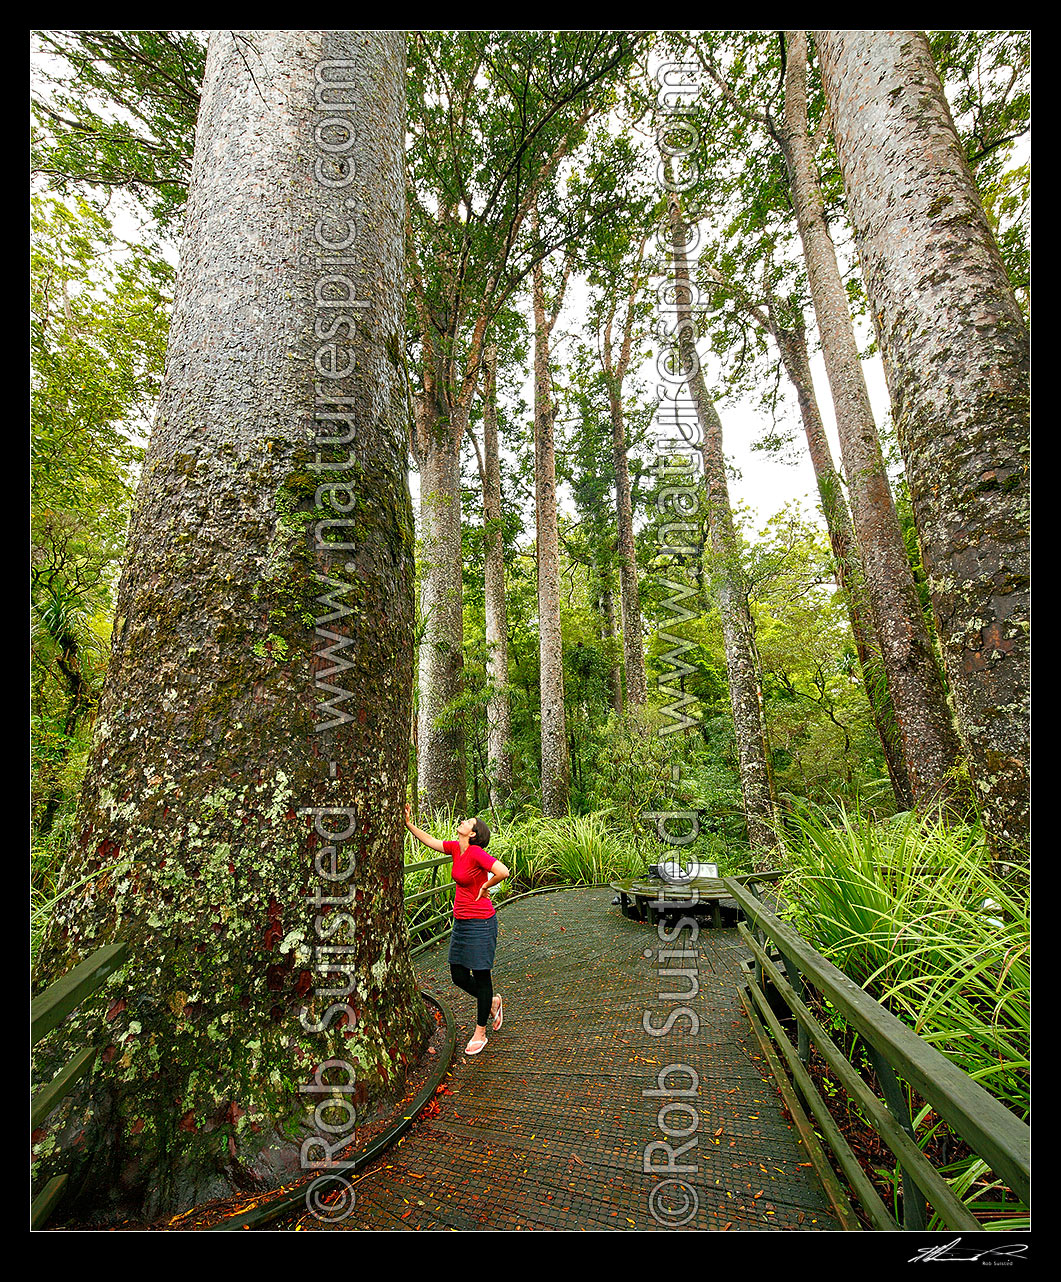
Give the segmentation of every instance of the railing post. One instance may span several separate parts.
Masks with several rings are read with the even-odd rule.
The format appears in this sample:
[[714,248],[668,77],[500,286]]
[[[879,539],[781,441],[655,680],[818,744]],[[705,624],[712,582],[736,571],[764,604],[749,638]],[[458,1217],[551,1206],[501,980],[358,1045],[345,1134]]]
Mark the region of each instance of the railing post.
[[[869,1056],[875,1071],[889,1111],[909,1137],[916,1142],[916,1137],[906,1100],[891,1065],[873,1046],[867,1044]],[[901,1163],[896,1164],[902,1178],[903,1223],[904,1230],[917,1231],[924,1230],[927,1225],[927,1205],[925,1195],[904,1170]]]
[[[801,972],[795,964],[785,953],[781,951],[781,957],[790,982],[803,1001],[807,1002],[808,990]],[[806,1065],[810,1063],[810,1042],[809,1033],[803,1021],[796,1015],[797,1035],[797,1045],[800,1061]]]
[[[766,937],[765,932],[756,920],[752,920],[750,924],[755,940],[766,950]],[[761,962],[756,957],[755,962],[755,981],[757,986],[765,995],[764,974]],[[758,889],[760,883],[750,879],[746,884],[748,891],[757,901],[761,901]]]

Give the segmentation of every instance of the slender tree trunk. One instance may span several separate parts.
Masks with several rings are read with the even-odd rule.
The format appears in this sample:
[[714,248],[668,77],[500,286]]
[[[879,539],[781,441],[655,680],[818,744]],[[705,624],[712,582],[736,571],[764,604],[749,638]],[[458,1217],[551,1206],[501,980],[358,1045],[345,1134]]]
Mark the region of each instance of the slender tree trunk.
[[844,468],[851,499],[852,517],[863,560],[867,589],[890,694],[901,734],[911,788],[918,803],[937,801],[954,790],[946,774],[959,763],[960,747],[918,597],[896,513],[854,335],[845,292],[827,224],[807,127],[806,90],[806,41],[804,32],[790,31],[786,34],[785,120],[780,132],[828,377],[835,407]]
[[[613,642],[619,639],[614,606],[614,595],[612,585],[602,577],[600,581],[599,610],[603,625],[603,639]],[[608,675],[608,688],[611,707],[617,714],[623,711],[622,689],[622,672],[621,667],[617,662],[610,665]]]
[[[422,636],[419,649],[418,758],[418,788],[421,808],[428,812],[453,808],[462,813],[466,807],[466,758],[463,725],[446,711],[463,689],[463,641],[460,447],[466,421],[459,409],[450,411],[447,419],[441,419],[445,411],[426,403],[417,434],[417,455],[420,471],[421,553],[420,563]],[[437,416],[434,422],[427,421],[433,409]]]
[[925,35],[917,31],[816,32],[816,36],[852,225],[883,359],[924,561],[958,718],[990,841],[999,857],[1026,858],[1029,810],[1028,460],[1029,454],[1029,350],[1027,330],[957,136]]
[[723,627],[729,689],[738,750],[740,777],[749,841],[757,871],[770,867],[776,846],[774,800],[767,739],[754,642],[754,629],[739,561],[739,548],[733,524],[725,470],[721,421],[707,392],[695,345],[695,325],[686,249],[690,239],[677,200],[672,199],[670,210],[674,272],[677,346],[681,369],[697,408],[712,547],[718,562],[717,591]]
[[484,445],[483,503],[485,536],[485,636],[487,647],[487,676],[491,691],[487,707],[487,737],[488,771],[491,805],[495,807],[508,798],[512,791],[511,718],[509,694],[507,612],[501,489],[496,396],[496,349],[496,345],[488,350],[484,363],[484,393],[483,397]]
[[908,810],[914,803],[899,734],[865,586],[865,576],[843,490],[820,415],[811,374],[803,328],[783,328],[770,304],[769,323],[789,378],[795,388],[839,580],[848,608],[848,612],[869,706],[883,749],[887,768],[899,807]]
[[638,576],[634,537],[631,491],[621,390],[621,379],[611,374],[608,378],[609,405],[612,430],[612,448],[616,485],[616,502],[624,664],[626,679],[626,698],[628,706],[639,707],[645,705],[647,694]]
[[539,261],[533,271],[533,301],[535,326],[534,375],[535,470],[540,658],[541,744],[542,751],[541,776],[543,814],[554,818],[568,813],[570,769],[565,721],[563,659],[560,615],[559,548],[555,471],[554,416],[551,381],[549,339],[556,315],[546,316],[543,267]]
[[405,475],[407,391],[400,355],[403,329],[404,36],[401,31],[215,31],[206,64],[183,251],[163,389],[131,526],[128,556],[119,585],[112,654],[65,884],[89,880],[58,906],[37,970],[42,987],[109,940],[128,942],[132,963],[43,1043],[38,1067],[45,1078],[78,1047],[95,1043],[102,1054],[94,1078],[60,1106],[36,1136],[43,1174],[70,1169],[80,1208],[155,1217],[230,1191],[287,1183],[336,1142],[343,1107],[314,1118],[314,1066],[337,1060],[336,1082],[354,1082],[345,1099],[360,1107],[400,1080],[427,1029],[403,927],[402,822],[411,703],[413,530]]

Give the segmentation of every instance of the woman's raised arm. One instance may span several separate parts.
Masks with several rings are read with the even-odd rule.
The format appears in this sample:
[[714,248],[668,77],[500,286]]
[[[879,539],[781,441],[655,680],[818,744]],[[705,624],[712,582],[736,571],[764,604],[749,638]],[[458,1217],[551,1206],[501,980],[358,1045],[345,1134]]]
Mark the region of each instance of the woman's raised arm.
[[404,814],[406,827],[414,837],[426,846],[441,853],[445,853],[443,842],[418,828],[411,821],[411,806],[406,803]]

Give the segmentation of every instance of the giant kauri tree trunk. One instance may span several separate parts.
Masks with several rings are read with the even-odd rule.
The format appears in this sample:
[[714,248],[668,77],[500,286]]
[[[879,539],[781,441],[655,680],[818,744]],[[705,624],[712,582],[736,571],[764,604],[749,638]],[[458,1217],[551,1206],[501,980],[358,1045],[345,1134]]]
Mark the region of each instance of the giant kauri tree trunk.
[[[93,1041],[102,1053],[94,1078],[46,1121],[36,1138],[43,1171],[71,1170],[82,1208],[151,1217],[233,1190],[288,1183],[326,1157],[350,1120],[342,1099],[362,1109],[399,1081],[428,1023],[409,960],[402,899],[403,822],[412,684],[412,516],[406,481],[407,391],[403,370],[404,38],[401,31],[215,31],[206,65],[183,250],[162,396],[146,459],[118,595],[112,655],[80,808],[78,836],[63,876],[72,892],[58,906],[39,961],[42,986],[109,941],[126,940],[133,958],[98,1001],[75,1014],[43,1044],[39,1067],[45,1077],[77,1047]],[[350,1085],[328,1113],[314,1115],[322,1095],[300,1093],[329,1059],[328,1081]]]
[[957,715],[989,838],[997,854],[1023,860],[1027,850],[1029,794],[1028,646],[1029,347],[1026,327],[961,147],[923,31],[821,31],[817,43],[852,225],[888,381],[931,596]]

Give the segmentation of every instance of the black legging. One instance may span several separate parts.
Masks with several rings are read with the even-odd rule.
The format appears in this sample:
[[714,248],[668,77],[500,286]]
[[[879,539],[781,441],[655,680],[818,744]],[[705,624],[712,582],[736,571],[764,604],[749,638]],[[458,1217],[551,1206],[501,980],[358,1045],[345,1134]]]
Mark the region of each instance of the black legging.
[[473,971],[464,966],[450,963],[451,975],[454,984],[477,999],[477,1025],[485,1028],[489,1018],[493,999],[492,975],[490,970]]

